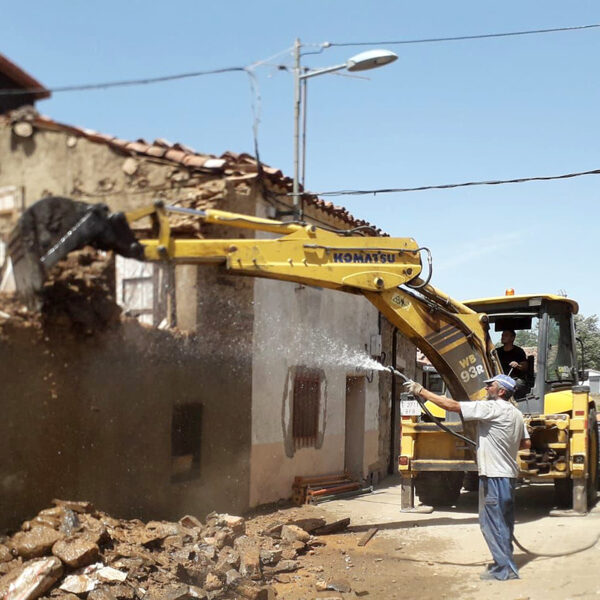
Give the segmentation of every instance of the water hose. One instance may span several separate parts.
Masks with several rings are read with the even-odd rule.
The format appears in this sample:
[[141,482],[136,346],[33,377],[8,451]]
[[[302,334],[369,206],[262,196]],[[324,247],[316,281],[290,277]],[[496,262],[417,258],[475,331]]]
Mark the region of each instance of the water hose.
[[[443,424],[442,419],[439,418],[433,415],[426,406],[424,401],[417,395],[414,395],[415,399],[419,404],[424,412],[440,429],[474,447],[478,446],[475,441],[452,430]],[[402,373],[394,368],[390,366],[389,369],[391,373],[401,378],[406,382],[411,382],[411,380]]]
[[[513,532],[512,540],[517,547],[526,554],[536,557],[558,557],[574,555],[594,547],[600,539],[600,534],[597,535],[594,540],[585,546],[567,552],[547,553],[535,552],[524,547],[517,539]],[[418,395],[413,395],[423,410],[439,428],[471,445],[476,446],[476,442],[452,430],[445,426],[440,418],[436,417],[428,410],[423,401]],[[411,383],[412,380],[390,365],[389,369],[392,374],[399,377],[406,383]]]

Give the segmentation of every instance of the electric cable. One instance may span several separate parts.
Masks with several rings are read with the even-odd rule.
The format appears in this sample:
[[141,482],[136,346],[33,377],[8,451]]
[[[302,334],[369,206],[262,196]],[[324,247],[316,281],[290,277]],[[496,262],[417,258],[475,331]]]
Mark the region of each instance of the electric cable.
[[511,179],[474,181],[444,184],[402,188],[387,188],[364,190],[340,190],[316,192],[305,192],[316,196],[343,196],[372,195],[392,193],[403,193],[442,189],[449,189],[474,186],[516,184],[541,181],[548,181],[566,179],[590,175],[596,175],[600,174],[600,169],[591,170],[557,175],[543,176],[535,176]]
[[54,93],[78,91],[86,91],[130,86],[154,84],[209,75],[222,74],[233,72],[244,72],[265,65],[280,67],[286,65],[272,65],[271,60],[291,51],[291,46],[265,59],[259,60],[247,65],[195,71],[161,76],[85,84],[81,84],[49,87],[13,88],[0,90],[0,96],[6,96],[41,93],[48,92]]
[[0,96],[5,96],[29,94],[48,92],[54,93],[78,91],[86,91],[131,86],[152,84],[197,77],[208,75],[221,74],[232,72],[243,72],[248,67],[238,66],[176,74],[154,77],[135,79],[114,81],[75,85],[69,85],[53,87],[40,87],[8,89],[0,90]]
[[551,28],[494,33],[446,37],[400,40],[367,41],[355,42],[324,42],[323,48],[332,47],[365,46],[388,45],[403,45],[446,42],[508,37],[523,36],[528,35],[552,33],[594,29],[600,27],[600,24],[590,24],[578,26],[570,26]]

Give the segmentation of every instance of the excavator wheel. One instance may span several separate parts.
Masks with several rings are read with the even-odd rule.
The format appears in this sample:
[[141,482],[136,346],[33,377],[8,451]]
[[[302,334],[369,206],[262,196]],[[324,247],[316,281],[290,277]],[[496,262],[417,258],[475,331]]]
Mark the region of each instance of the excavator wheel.
[[443,507],[456,505],[458,501],[463,482],[464,474],[462,471],[441,471],[439,472],[420,472],[415,480],[415,490],[420,500],[423,504],[435,507]]

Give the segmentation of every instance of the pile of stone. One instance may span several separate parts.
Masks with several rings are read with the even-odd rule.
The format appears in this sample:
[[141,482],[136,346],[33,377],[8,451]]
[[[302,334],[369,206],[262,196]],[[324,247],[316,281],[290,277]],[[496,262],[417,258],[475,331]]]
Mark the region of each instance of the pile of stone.
[[285,580],[286,574],[300,568],[302,554],[314,553],[313,547],[322,543],[312,535],[326,524],[322,519],[305,519],[287,523],[275,523],[262,532],[249,533],[243,517],[212,513],[203,522],[192,516],[185,516],[177,522],[126,520],[113,518],[95,509],[90,503],[55,500],[53,507],[42,510],[36,517],[23,523],[20,531],[0,541],[0,599],[5,600],[34,600],[38,598],[62,600],[191,600],[241,598],[256,600],[273,598],[275,593],[268,583]]
[[60,330],[61,334],[66,330],[79,334],[89,335],[119,325],[121,318],[121,310],[115,300],[114,279],[114,263],[109,253],[104,253],[89,247],[72,253],[54,267],[35,302],[28,306],[15,294],[6,293],[0,294],[0,334],[13,328],[35,328],[39,330]]
[[42,304],[41,311],[45,327],[56,327],[67,328],[79,333],[88,335],[118,324],[120,320],[121,310],[115,301],[114,278],[114,263],[108,254],[89,248],[73,252],[55,266],[44,286],[41,295]]

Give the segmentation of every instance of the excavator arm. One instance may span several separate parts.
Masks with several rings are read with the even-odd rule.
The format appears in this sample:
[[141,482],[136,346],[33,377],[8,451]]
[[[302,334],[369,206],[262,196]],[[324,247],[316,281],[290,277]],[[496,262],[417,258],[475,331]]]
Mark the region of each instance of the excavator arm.
[[[71,251],[89,245],[141,260],[193,264],[220,263],[232,272],[243,275],[290,281],[364,295],[403,334],[423,352],[446,381],[452,395],[456,398],[480,399],[485,395],[484,380],[498,371],[489,337],[486,317],[453,300],[420,278],[422,269],[421,251],[414,239],[365,236],[356,231],[334,231],[304,223],[290,223],[216,210],[202,211],[157,203],[153,206],[128,213],[110,213],[104,204],[91,205],[62,198],[46,198],[31,206],[21,217],[11,237],[9,247],[18,291],[31,299],[40,290],[48,271]],[[191,214],[202,222],[271,233],[278,237],[241,239],[183,239],[173,236],[169,216],[173,213]],[[147,239],[137,239],[129,225],[149,216],[157,235]]]

